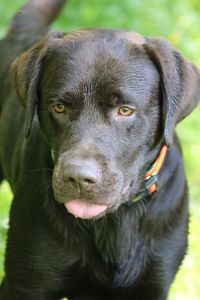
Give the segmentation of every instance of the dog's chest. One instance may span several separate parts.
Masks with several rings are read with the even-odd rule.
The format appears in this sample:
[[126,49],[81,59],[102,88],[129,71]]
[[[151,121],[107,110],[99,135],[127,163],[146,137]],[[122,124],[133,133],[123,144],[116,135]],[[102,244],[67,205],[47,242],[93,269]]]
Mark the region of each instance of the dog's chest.
[[[90,282],[90,284],[109,288],[112,287],[120,288],[126,286],[133,285],[137,280],[144,267],[146,259],[146,253],[142,237],[141,236],[138,231],[131,230],[126,232],[122,228],[108,227],[100,226],[97,228],[93,228],[87,231],[87,235],[84,240],[81,237],[79,246],[75,249],[78,249],[77,256],[78,263],[76,269],[75,276],[82,274],[79,278],[80,280]],[[84,234],[86,234],[85,229],[84,230]]]

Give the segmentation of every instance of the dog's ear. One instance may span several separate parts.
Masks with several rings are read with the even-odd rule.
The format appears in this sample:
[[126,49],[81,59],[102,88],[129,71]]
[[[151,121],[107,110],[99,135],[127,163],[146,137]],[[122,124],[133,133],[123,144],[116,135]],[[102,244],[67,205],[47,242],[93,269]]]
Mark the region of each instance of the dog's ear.
[[159,72],[161,81],[161,86],[163,97],[163,106],[164,128],[164,136],[166,144],[169,146],[173,143],[173,135],[176,124],[186,117],[195,107],[200,99],[200,70],[189,61],[181,56],[167,41],[157,38],[147,38],[144,46],[149,57],[153,61]]
[[31,129],[34,116],[37,102],[37,85],[39,80],[39,76],[41,68],[41,62],[40,55],[43,48],[43,43],[39,43],[19,56],[14,62],[11,67],[11,74],[14,81],[15,87],[19,98],[26,111],[25,126],[24,131],[25,129],[25,136],[28,137]]
[[62,33],[52,31],[40,42],[25,52],[20,55],[13,63],[11,67],[11,75],[14,81],[15,87],[19,98],[26,111],[25,126],[25,136],[28,137],[30,133],[38,99],[38,85],[44,61],[46,57],[55,43],[55,40],[62,38],[64,34]]

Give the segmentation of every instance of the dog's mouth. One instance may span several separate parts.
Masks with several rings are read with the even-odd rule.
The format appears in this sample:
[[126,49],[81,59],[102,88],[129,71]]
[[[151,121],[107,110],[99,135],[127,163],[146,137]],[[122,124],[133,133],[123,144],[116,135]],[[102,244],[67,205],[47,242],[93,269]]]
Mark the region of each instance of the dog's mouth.
[[76,199],[74,200],[68,201],[64,204],[69,213],[73,215],[77,218],[85,219],[89,219],[101,216],[102,214],[110,208],[113,207],[103,204],[97,204],[91,203],[88,201],[80,199]]
[[[116,203],[112,205],[105,204],[101,204],[93,203],[84,199],[74,199],[72,200],[66,201],[64,204],[68,212],[77,218],[86,219],[88,219],[100,217],[106,212],[109,210],[112,210],[116,205],[118,208],[119,204],[120,203]],[[127,185],[123,190],[122,195],[126,194],[130,185]]]

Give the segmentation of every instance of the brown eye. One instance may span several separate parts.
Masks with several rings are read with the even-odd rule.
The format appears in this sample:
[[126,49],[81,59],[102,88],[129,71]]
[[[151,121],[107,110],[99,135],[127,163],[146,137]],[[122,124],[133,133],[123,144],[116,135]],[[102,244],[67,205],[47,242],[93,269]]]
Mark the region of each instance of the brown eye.
[[118,113],[119,115],[127,117],[125,116],[129,117],[127,116],[132,116],[135,111],[135,110],[131,108],[126,106],[123,106],[119,108]]
[[64,113],[65,111],[65,106],[62,104],[56,104],[55,106],[54,104],[54,109],[56,113]]

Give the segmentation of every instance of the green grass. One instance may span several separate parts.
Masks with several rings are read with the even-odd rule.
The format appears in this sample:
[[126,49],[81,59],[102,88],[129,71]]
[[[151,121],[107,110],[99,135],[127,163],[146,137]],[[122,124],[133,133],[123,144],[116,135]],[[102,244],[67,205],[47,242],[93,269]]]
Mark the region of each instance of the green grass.
[[[64,10],[59,18],[53,25],[54,29],[69,30],[85,27],[124,28],[139,32],[145,35],[151,35],[162,36],[170,40],[172,44],[186,56],[200,66],[200,56],[199,52],[200,42],[200,36],[199,32],[200,24],[200,4],[199,0],[185,0],[181,1],[177,0],[122,0],[71,0]],[[190,225],[189,246],[188,253],[171,289],[169,300],[200,300],[200,286],[199,282],[200,272],[200,245],[199,241],[200,223],[199,221],[200,217],[200,123],[199,119],[200,113],[200,107],[198,107],[190,117],[178,126],[178,132],[182,142],[184,152],[185,166],[190,188],[190,206],[191,212]],[[0,186],[0,279],[3,274],[3,260],[8,220],[8,212],[12,197],[7,183]],[[0,3],[0,37],[2,37],[7,27],[9,19],[13,13],[24,1],[22,0],[16,0],[8,1],[2,0]]]
[[7,183],[5,181],[4,183],[0,185],[0,278],[2,278],[3,274],[3,263],[5,246],[6,234],[8,226],[8,219],[9,221],[8,213],[12,197],[12,194]]

